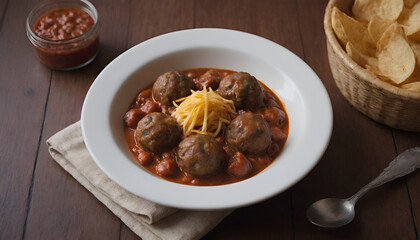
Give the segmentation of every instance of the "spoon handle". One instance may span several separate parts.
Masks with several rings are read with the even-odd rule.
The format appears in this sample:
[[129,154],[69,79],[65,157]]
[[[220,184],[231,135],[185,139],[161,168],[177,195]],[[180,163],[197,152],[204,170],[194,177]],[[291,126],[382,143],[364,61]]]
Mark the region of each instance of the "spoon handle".
[[391,161],[387,168],[384,169],[381,174],[360,190],[356,194],[349,198],[349,202],[350,201],[354,203],[368,191],[373,188],[378,187],[397,178],[404,176],[412,172],[418,168],[420,168],[420,147],[416,147],[407,150],[402,153],[396,157],[393,161]]

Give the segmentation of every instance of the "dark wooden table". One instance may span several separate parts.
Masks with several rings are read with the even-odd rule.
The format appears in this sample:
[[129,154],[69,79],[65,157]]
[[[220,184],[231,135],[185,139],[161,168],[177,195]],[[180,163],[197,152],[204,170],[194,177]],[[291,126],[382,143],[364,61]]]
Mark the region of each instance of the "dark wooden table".
[[348,197],[379,174],[397,154],[408,148],[420,145],[420,134],[400,131],[378,124],[357,111],[345,100],[336,87],[329,68],[322,22],[327,0],[148,0],[97,0],[93,1],[98,10],[102,24],[100,53],[94,62],[82,69],[68,72],[52,71],[38,61],[25,34],[25,21],[27,15],[39,0],[0,0],[0,239],[138,239],[129,229],[103,205],[58,165],[48,153],[45,142],[51,135],[80,119],[81,108],[85,95],[95,78],[108,63],[127,49],[147,39],[165,33],[182,29],[208,27],[235,29],[259,35],[282,45],[296,54],[314,69],[327,89],[332,102],[334,114],[334,128],[330,144],[325,154],[311,173],[289,190],[261,203],[236,210],[203,238],[206,239],[419,239],[420,221],[420,171],[369,192],[358,204],[356,218],[350,225],[339,229],[329,230],[316,227],[307,221],[305,212],[310,203],[325,197]]

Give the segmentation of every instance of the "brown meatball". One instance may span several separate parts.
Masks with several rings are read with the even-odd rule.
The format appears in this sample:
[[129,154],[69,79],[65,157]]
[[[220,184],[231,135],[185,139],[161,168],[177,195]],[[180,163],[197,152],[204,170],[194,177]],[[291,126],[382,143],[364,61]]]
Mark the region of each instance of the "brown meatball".
[[135,136],[137,144],[144,150],[149,152],[158,153],[163,152],[172,148],[176,146],[179,142],[182,134],[182,130],[177,123],[175,119],[168,115],[160,112],[154,112],[148,114],[139,121],[136,129]]
[[239,109],[244,109],[255,110],[263,106],[264,95],[261,87],[258,81],[253,76],[248,73],[242,72],[234,73],[228,75],[222,79],[217,90],[218,94],[225,98],[233,101],[236,108]]
[[196,177],[204,177],[208,176],[213,175],[219,171],[225,156],[224,157],[224,152],[222,147],[213,137],[205,135],[197,134],[189,136],[182,140],[178,147],[178,152],[177,163],[181,170]]
[[157,101],[161,102],[164,105],[169,106],[173,106],[172,102],[180,98],[185,97],[191,94],[190,90],[195,88],[195,85],[192,79],[181,72],[173,71],[165,73],[158,77],[153,86],[153,98]]
[[267,150],[271,144],[271,140],[270,129],[268,124],[260,115],[249,112],[247,112],[237,116],[228,126],[225,135],[227,143],[234,148],[242,152],[253,154],[261,153]]

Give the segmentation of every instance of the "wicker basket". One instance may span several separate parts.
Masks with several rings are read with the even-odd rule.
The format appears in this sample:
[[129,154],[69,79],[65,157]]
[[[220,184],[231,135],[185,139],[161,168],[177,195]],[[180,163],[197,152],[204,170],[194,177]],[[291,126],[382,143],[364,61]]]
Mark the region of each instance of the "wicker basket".
[[413,92],[405,89],[400,88],[383,81],[370,71],[365,69],[360,66],[348,56],[339,43],[332,29],[331,20],[332,7],[335,6],[344,12],[350,13],[354,0],[330,0],[326,9],[324,20],[324,27],[326,35],[328,56],[331,70],[337,86],[345,98],[359,111],[376,121],[392,127],[408,131],[420,132],[420,93]]

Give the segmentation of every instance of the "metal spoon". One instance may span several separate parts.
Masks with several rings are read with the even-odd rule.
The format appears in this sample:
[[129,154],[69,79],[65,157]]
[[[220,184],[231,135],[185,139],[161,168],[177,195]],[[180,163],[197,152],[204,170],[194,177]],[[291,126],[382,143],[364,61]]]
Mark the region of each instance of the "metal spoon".
[[391,162],[387,168],[385,168],[381,174],[351,197],[346,199],[341,199],[329,198],[320,200],[312,204],[307,211],[307,218],[314,224],[318,226],[330,228],[340,227],[349,223],[354,219],[355,213],[354,207],[357,201],[367,192],[371,189],[380,186],[397,178],[407,175],[420,167],[420,147],[416,147],[405,151],[399,155]]

